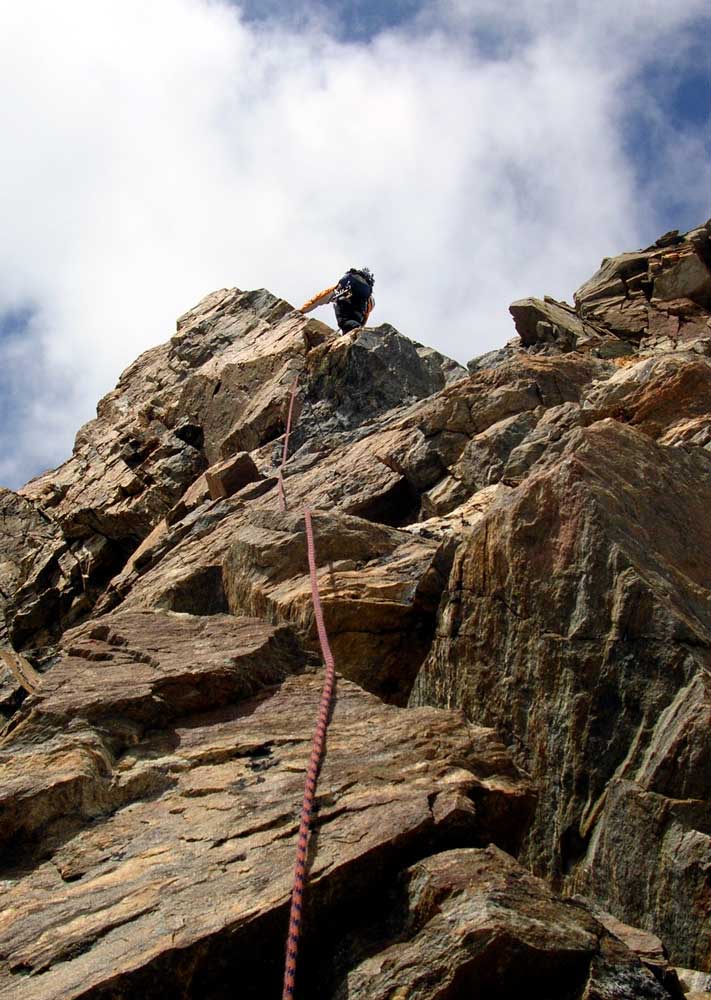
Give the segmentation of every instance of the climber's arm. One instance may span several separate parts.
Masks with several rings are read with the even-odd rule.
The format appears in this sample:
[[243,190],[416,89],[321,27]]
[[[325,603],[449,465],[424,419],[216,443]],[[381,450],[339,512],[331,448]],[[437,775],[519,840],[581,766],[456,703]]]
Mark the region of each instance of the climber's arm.
[[335,290],[336,286],[334,285],[320,292],[303,305],[300,310],[303,313],[307,313],[319,306],[326,303],[330,300],[332,294]]

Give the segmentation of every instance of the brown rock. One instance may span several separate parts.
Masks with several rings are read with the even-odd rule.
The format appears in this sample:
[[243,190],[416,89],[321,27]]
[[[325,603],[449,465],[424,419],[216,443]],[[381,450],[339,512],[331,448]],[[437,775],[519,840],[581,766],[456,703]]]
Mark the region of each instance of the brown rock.
[[645,351],[668,351],[708,337],[708,310],[711,305],[711,248],[710,227],[706,225],[683,236],[675,235],[673,245],[662,240],[646,250],[605,260],[596,275],[575,293],[576,312],[579,318],[593,324],[597,328],[638,342]]
[[0,662],[6,670],[10,671],[16,680],[26,692],[32,693],[37,690],[41,680],[40,676],[34,669],[27,659],[13,650],[0,650]]
[[671,446],[689,445],[703,447],[708,449],[711,442],[711,414],[704,415],[687,419],[681,419],[674,423],[671,428],[658,438],[659,443]]
[[109,588],[95,607],[98,613],[105,613],[123,602],[123,607],[137,609],[153,609],[203,615],[226,612],[227,607],[222,576],[222,565],[230,543],[230,534],[243,515],[245,506],[236,500],[209,501],[172,526],[144,554],[138,565],[130,565],[112,580]]
[[408,526],[405,530],[428,537],[435,537],[441,540],[455,538],[479,522],[489,508],[500,496],[506,493],[508,488],[500,483],[479,490],[463,502],[459,503],[461,496],[461,483],[450,476],[424,495],[422,499],[422,514],[423,520]]
[[169,524],[167,519],[162,519],[146,537],[128,559],[122,571],[124,575],[131,574],[138,568],[149,563],[153,557],[155,551],[167,537],[169,532]]
[[415,864],[404,875],[399,923],[388,931],[397,941],[362,961],[345,976],[334,1000],[391,1000],[397,996],[411,1000],[432,1000],[446,996],[494,996],[507,1000],[529,995],[553,1000],[602,1000],[609,997],[624,1000],[681,997],[681,991],[668,992],[620,941],[610,935],[583,905],[556,899],[542,881],[534,878],[501,851],[492,847],[485,850],[458,850],[435,855]]
[[204,474],[210,498],[214,500],[221,499],[232,495],[245,486],[261,478],[258,469],[247,452],[240,452],[209,468]]
[[[319,585],[338,668],[361,687],[342,680],[320,795],[299,987],[308,996],[453,996],[473,991],[519,999],[536,983],[552,999],[607,1000],[614,996],[679,996],[655,929],[678,962],[709,969],[711,614],[709,510],[711,323],[702,269],[711,265],[711,224],[611,260],[577,293],[575,310],[549,298],[513,304],[523,336],[463,368],[385,325],[341,337],[263,290],[215,292],[179,321],[176,338],[136,360],[79,435],[71,461],[15,494],[0,493],[0,632],[43,671],[38,690],[27,695],[8,671],[0,677],[0,703],[9,719],[0,753],[0,831],[5,841],[0,927],[0,995],[23,997],[223,996],[235,981],[247,998],[278,994],[297,810],[321,680],[307,671],[317,659],[301,510],[314,510]],[[490,842],[521,856],[567,893],[588,892],[616,916],[594,915],[586,902],[564,903],[497,851],[471,851]],[[297,375],[296,414],[285,473],[288,514],[279,514],[275,487],[290,396]],[[536,797],[492,729],[493,724],[536,783]],[[413,703],[428,700],[448,709],[400,709],[416,677]]]
[[509,307],[518,334],[524,347],[532,347],[538,344],[554,344],[563,352],[571,351],[577,348],[597,346],[603,339],[595,328],[584,322],[577,316],[574,309],[566,304],[548,300],[544,301],[534,298],[526,298],[512,303]]
[[191,484],[174,507],[169,511],[164,520],[166,524],[171,525],[185,518],[186,515],[210,499],[210,493],[205,472]]
[[[438,602],[448,574],[452,556],[435,541],[340,514],[313,511],[313,520],[320,596],[329,639],[340,673],[390,702],[405,704],[415,675],[430,646]],[[318,650],[306,550],[305,529],[302,514],[284,514],[258,511],[243,518],[231,533],[231,545],[223,566],[227,605],[234,614],[255,614],[273,621],[289,622],[308,636],[312,649]]]
[[636,427],[653,438],[672,434],[677,425],[685,425],[691,418],[702,417],[707,420],[711,414],[711,360],[674,354],[667,354],[642,360],[638,364],[621,369],[609,379],[592,389],[585,400],[583,411],[588,420],[599,420],[610,416]]
[[[139,544],[171,511],[187,489],[210,464],[234,455],[242,438],[251,450],[282,431],[291,385],[308,349],[333,334],[315,321],[309,321],[266,291],[246,292],[234,289],[215,292],[179,321],[179,333],[169,342],[146,352],[123,373],[116,388],[99,403],[96,418],[79,431],[71,460],[28,484],[21,492],[42,514],[48,514],[69,541],[69,553],[82,563],[83,587],[74,580],[68,600],[83,594],[81,613],[86,614],[108,579],[120,571]],[[191,509],[192,496],[179,516]],[[34,618],[27,625],[36,630]]]
[[640,961],[671,994],[681,996],[684,991],[676,970],[670,965],[666,950],[660,939],[654,934],[621,922],[610,914],[583,898],[578,898],[581,903],[587,906],[609,933],[621,940]]
[[458,461],[452,468],[452,476],[461,483],[463,496],[470,496],[486,486],[492,485],[504,478],[504,470],[513,451],[529,436],[545,412],[541,406],[533,410],[528,410],[507,418],[492,425],[472,438],[465,447]]
[[[286,906],[292,875],[299,806],[322,678],[298,676],[247,701],[235,701],[275,680],[295,664],[287,632],[252,620],[143,613],[113,616],[75,631],[66,641],[67,651],[2,747],[3,835],[25,859],[13,868],[15,853],[6,851],[0,898],[0,990],[20,1000],[118,995],[215,997],[239,975],[244,998],[274,994],[282,973]],[[382,881],[394,878],[405,860],[454,844],[463,836],[479,843],[497,839],[513,850],[530,805],[530,792],[490,730],[467,726],[456,712],[391,709],[347,682],[341,680],[319,787],[317,832],[313,839],[307,933],[300,976],[305,994],[320,995],[333,970],[332,953],[315,947],[338,924],[341,933],[379,898]],[[438,807],[440,795],[472,803],[472,810]],[[345,918],[339,903],[347,893],[349,904]]]
[[27,700],[8,740],[2,744],[2,779],[0,795],[0,841],[46,831],[49,822],[71,814],[87,818],[116,808],[123,803],[121,782],[111,782],[111,762],[146,731],[191,713],[203,712],[250,695],[303,666],[303,659],[290,631],[253,620],[218,616],[203,618],[143,612],[128,612],[89,623],[66,634],[64,641],[65,655],[45,676],[37,695]]
[[[71,606],[73,618],[87,614],[109,577],[133,571],[127,559],[162,520],[174,525],[200,506],[212,483],[212,496],[240,492],[261,476],[245,449],[256,450],[283,432],[294,377],[306,369],[312,389],[323,398],[320,420],[344,427],[356,426],[401,403],[404,386],[410,400],[425,397],[465,371],[441,355],[408,341],[390,327],[338,339],[324,324],[305,318],[266,291],[244,292],[234,289],[213,293],[180,320],[178,332],[171,342],[147,352],[123,373],[116,388],[99,403],[97,419],[86,425],[77,436],[73,457],[65,465],[25,486],[22,494],[55,523],[68,560],[81,566],[81,574],[67,583],[59,617],[54,591],[45,601],[47,612],[29,614],[26,624],[30,635],[52,613],[56,629],[73,621],[63,613]],[[341,379],[339,393],[326,392],[328,377]],[[273,484],[253,487],[248,500]],[[374,470],[382,484],[382,465]],[[388,502],[399,503],[398,490]]]
[[26,498],[0,487],[0,645],[11,644],[21,648],[33,634],[46,641],[55,634],[61,615],[69,613],[74,597],[82,588],[82,570],[76,555],[70,553],[60,528],[43,510]]
[[650,310],[650,322],[649,333],[644,343],[645,349],[662,350],[692,350],[705,356],[709,355],[709,343],[711,334],[708,309],[687,298],[655,303],[655,308]]
[[25,688],[19,681],[14,672],[0,658],[0,715],[6,718],[10,717],[20,706],[26,694]]
[[593,894],[619,917],[658,932],[676,960],[705,968],[711,931],[704,871],[711,860],[709,835],[709,695],[705,678],[711,662],[711,593],[707,568],[711,559],[711,525],[705,513],[711,503],[711,459],[706,452],[661,448],[638,432],[609,420],[575,432],[559,459],[532,475],[491,508],[457,552],[432,652],[417,677],[412,702],[462,706],[475,721],[496,726],[517,749],[518,760],[539,783],[542,796],[524,855],[541,871]]
[[653,299],[665,300],[687,298],[711,306],[711,273],[700,255],[690,250],[683,255],[668,261],[668,266],[655,277],[653,288]]
[[650,261],[661,256],[655,248],[649,251],[643,251],[622,254],[613,258],[605,258],[597,272],[574,293],[576,312],[584,317],[594,309],[593,303],[612,301],[619,297],[625,298],[628,282],[647,275]]
[[[552,359],[518,354],[509,362],[494,369],[483,370],[448,387],[430,399],[414,405],[384,427],[334,453],[334,459],[299,471],[298,456],[288,466],[287,492],[294,507],[307,503],[323,508],[334,506],[359,516],[397,526],[407,525],[418,519],[422,493],[430,490],[450,474],[463,483],[449,501],[456,507],[497,475],[485,473],[487,457],[501,456],[500,463],[543,409],[569,402],[578,403],[582,392],[596,374],[613,372],[604,362],[578,358]],[[443,502],[436,513],[446,513]]]
[[681,968],[676,968],[676,972],[685,994],[685,1000],[706,1000],[711,993],[711,974],[700,972],[696,970]]

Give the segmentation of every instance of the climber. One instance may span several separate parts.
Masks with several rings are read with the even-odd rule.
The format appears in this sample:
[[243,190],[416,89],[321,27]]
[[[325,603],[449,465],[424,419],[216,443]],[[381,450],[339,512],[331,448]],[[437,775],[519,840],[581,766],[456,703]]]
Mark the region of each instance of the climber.
[[307,313],[323,304],[333,302],[338,326],[343,334],[364,326],[375,304],[372,294],[374,279],[372,272],[366,267],[361,269],[350,268],[337,284],[324,290],[305,303],[301,308],[301,312]]

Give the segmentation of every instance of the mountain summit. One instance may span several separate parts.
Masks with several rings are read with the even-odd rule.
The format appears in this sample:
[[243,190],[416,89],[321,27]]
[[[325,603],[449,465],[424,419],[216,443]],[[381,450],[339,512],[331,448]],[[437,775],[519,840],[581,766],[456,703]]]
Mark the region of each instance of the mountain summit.
[[[136,359],[78,434],[71,459],[16,492],[0,489],[0,712],[0,838],[1,842],[0,995],[17,1000],[264,997],[279,996],[300,801],[321,683],[302,508],[313,510],[319,587],[339,679],[318,795],[296,995],[347,1000],[439,1000],[477,995],[580,1000],[679,998],[711,987],[711,358],[711,221],[685,235],[668,233],[651,248],[606,259],[570,304],[534,297],[511,304],[516,337],[464,367],[384,326],[339,334],[265,291],[216,291],[179,319],[174,337]],[[283,474],[288,510],[278,509],[278,481],[291,395],[296,416]]]

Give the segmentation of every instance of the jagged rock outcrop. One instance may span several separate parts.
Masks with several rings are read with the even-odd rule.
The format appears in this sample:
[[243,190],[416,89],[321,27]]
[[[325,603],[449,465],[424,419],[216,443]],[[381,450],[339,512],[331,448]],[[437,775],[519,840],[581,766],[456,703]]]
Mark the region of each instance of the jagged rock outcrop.
[[[708,903],[711,820],[708,722],[711,718],[711,539],[706,512],[709,503],[711,386],[709,311],[698,269],[709,262],[709,225],[684,238],[674,238],[676,251],[670,261],[666,246],[609,261],[576,296],[577,316],[599,322],[611,335],[629,337],[632,311],[640,320],[638,353],[615,369],[598,364],[576,401],[549,411],[510,453],[502,478],[518,487],[501,495],[459,547],[438,620],[437,638],[415,684],[411,702],[456,705],[501,731],[542,791],[523,857],[569,892],[580,888],[629,921],[656,929],[683,963],[707,969],[711,960],[711,910]],[[671,339],[657,335],[674,287],[674,304],[701,319]],[[569,341],[564,351],[554,342],[546,356],[579,365],[597,352],[583,344],[579,361]],[[630,276],[643,273],[651,274],[643,299],[630,291]],[[508,425],[494,438],[499,451],[512,434]]]
[[[525,993],[569,1000],[683,997],[665,948],[689,989],[711,968],[711,737],[711,490],[711,223],[684,236],[669,234],[649,249],[607,260],[569,305],[546,298],[521,300],[510,307],[521,338],[462,367],[385,326],[342,336],[265,292],[217,291],[180,319],[175,337],[136,360],[79,434],[72,459],[15,493],[1,491],[0,641],[24,652],[43,677],[34,694],[6,672],[0,675],[0,708],[8,720],[0,746],[0,957],[0,995],[37,1000],[171,995],[212,999],[233,994],[236,975],[244,997],[278,995],[299,802],[321,681],[301,507],[313,508],[319,586],[340,680],[320,789],[298,990],[323,997],[443,998],[483,991],[512,1000]],[[296,418],[284,473],[288,512],[277,509],[277,477],[292,390]]]
[[646,250],[605,259],[596,274],[575,293],[575,308],[547,297],[543,300],[532,298],[513,303],[510,309],[523,345],[534,350],[566,352],[574,350],[605,358],[634,354],[634,346],[643,351],[691,350],[709,355],[709,310],[711,304],[711,226],[707,224],[682,236],[676,232],[668,233]]
[[[406,340],[389,326],[339,339],[323,324],[303,316],[265,290],[246,292],[234,289],[214,293],[178,320],[178,331],[171,341],[144,353],[122,375],[116,388],[98,404],[97,417],[78,432],[73,457],[57,470],[35,479],[20,491],[27,507],[55,525],[69,571],[78,563],[82,574],[71,587],[70,615],[57,603],[56,586],[44,593],[30,578],[40,613],[56,632],[90,609],[110,578],[124,567],[130,555],[164,518],[175,520],[187,512],[184,496],[195,483],[203,472],[215,480],[226,460],[231,464],[238,452],[253,452],[283,434],[293,379],[300,374],[307,389],[300,398],[309,411],[302,415],[294,440],[311,440],[313,435],[352,429],[404,402],[425,398],[465,371],[436,352]],[[19,500],[13,500],[16,517],[28,517]],[[242,484],[261,479],[258,470],[248,477],[242,469]],[[23,643],[28,633],[18,624],[14,638]],[[25,529],[12,525],[9,533],[17,540]],[[8,580],[8,590],[17,590],[13,579]]]

